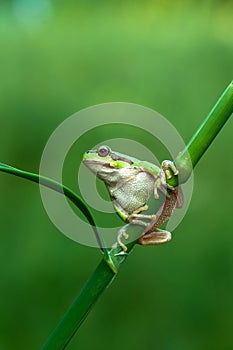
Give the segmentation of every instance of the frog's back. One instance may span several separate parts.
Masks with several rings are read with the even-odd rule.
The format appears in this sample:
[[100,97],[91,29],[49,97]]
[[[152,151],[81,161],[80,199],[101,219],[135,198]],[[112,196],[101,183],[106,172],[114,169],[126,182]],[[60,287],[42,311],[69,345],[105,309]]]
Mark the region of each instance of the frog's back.
[[159,174],[161,170],[158,166],[154,164],[147,161],[138,161],[137,164],[138,167],[142,168],[146,171],[148,172],[156,178]]

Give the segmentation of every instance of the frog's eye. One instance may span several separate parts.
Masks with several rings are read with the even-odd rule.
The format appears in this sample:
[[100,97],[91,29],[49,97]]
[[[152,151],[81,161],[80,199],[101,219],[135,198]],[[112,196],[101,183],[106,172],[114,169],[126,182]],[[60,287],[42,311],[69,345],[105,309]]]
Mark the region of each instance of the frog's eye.
[[98,155],[101,157],[105,157],[109,154],[110,150],[109,148],[105,146],[101,146],[98,150]]

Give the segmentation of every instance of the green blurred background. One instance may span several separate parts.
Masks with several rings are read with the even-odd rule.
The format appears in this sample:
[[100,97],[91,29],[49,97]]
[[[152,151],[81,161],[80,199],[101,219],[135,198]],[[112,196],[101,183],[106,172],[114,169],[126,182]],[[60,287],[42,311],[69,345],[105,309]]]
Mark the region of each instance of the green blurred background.
[[[123,101],[145,105],[158,111],[171,121],[187,142],[232,78],[233,66],[233,52],[232,1],[224,1],[82,1],[16,0],[0,2],[0,71],[1,161],[37,173],[42,152],[48,138],[55,128],[70,115],[83,108],[104,102]],[[138,246],[122,268],[118,277],[102,297],[70,344],[69,349],[143,349],[232,349],[233,339],[233,241],[231,217],[232,209],[232,122],[228,122],[196,168],[194,193],[188,213],[175,232],[173,242],[163,246],[143,248]],[[0,297],[0,349],[39,349],[100,260],[100,252],[96,249],[82,246],[66,238],[51,223],[43,207],[37,185],[6,174],[1,174],[0,186],[1,202],[0,264],[1,268]]]

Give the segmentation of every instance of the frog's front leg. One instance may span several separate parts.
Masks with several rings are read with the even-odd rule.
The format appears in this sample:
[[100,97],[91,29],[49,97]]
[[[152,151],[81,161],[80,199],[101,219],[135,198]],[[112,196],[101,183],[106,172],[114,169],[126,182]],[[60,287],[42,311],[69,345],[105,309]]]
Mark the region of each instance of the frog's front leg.
[[151,245],[162,244],[170,241],[172,237],[171,233],[168,231],[160,229],[157,229],[153,232],[151,232],[140,237],[137,241],[138,244],[143,245]]
[[172,161],[168,160],[164,160],[161,165],[162,169],[165,173],[167,179],[169,179],[173,176],[172,175],[170,170],[172,170],[172,171],[174,175],[178,175],[179,172],[175,165]]
[[161,165],[161,171],[155,182],[154,187],[154,195],[155,199],[158,199],[159,198],[158,191],[159,190],[167,196],[169,196],[167,190],[167,189],[174,190],[174,187],[168,184],[167,185],[166,179],[170,179],[172,177],[171,170],[175,176],[176,175],[179,173],[175,165],[172,161],[166,160],[164,160]]
[[[155,221],[157,217],[156,215],[153,215],[139,214],[143,211],[147,210],[148,206],[146,205],[139,208],[134,211],[133,213],[129,214],[126,212],[116,200],[113,201],[113,202],[115,209],[122,220],[128,223],[128,224],[122,227],[119,231],[117,237],[117,241],[118,245],[123,249],[124,252],[128,251],[126,245],[122,242],[122,238],[126,239],[127,240],[129,236],[126,231],[127,231],[128,227],[132,225],[137,225],[142,226],[148,229],[150,227],[150,223],[146,223],[141,220],[145,219],[150,221],[148,222]],[[112,246],[115,247],[115,245]]]
[[148,206],[146,205],[139,208],[133,212],[134,213],[129,214],[122,208],[116,200],[113,200],[113,202],[115,209],[117,213],[121,218],[124,222],[130,223],[134,220],[141,219],[146,219],[151,221],[155,221],[157,217],[155,214],[149,215],[151,214],[139,214],[143,211],[146,211],[148,208]]

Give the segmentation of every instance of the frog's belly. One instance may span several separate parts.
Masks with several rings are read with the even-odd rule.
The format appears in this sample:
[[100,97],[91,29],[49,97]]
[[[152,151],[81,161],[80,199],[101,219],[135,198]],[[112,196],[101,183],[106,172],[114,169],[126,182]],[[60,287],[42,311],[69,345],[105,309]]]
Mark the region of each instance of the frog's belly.
[[153,192],[155,179],[147,173],[139,173],[135,178],[129,182],[124,183],[120,184],[117,188],[114,189],[114,193],[112,193],[118,204],[129,214],[130,214],[141,207],[144,206]]

